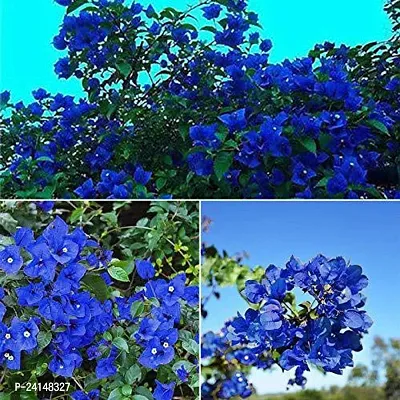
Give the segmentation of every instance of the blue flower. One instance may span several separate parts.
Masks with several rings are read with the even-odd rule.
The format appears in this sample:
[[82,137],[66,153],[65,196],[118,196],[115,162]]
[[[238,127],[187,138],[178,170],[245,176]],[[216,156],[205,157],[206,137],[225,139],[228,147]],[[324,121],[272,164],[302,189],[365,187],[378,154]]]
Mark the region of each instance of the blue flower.
[[18,349],[23,350],[34,350],[37,346],[37,335],[40,330],[32,318],[27,322],[23,322],[17,319],[13,319],[11,325],[11,329],[15,335],[15,342]]
[[9,91],[5,91],[0,93],[0,106],[7,104],[10,100],[10,93]]
[[20,253],[19,246],[11,245],[6,247],[3,251],[0,252],[0,268],[4,270],[7,274],[15,274],[19,271],[23,264],[23,259]]
[[55,0],[56,2],[57,3],[61,5],[66,7],[70,5],[71,5],[72,1],[73,0]]
[[91,178],[87,180],[83,183],[83,184],[76,189],[75,188],[74,193],[78,195],[80,198],[85,199],[89,199],[96,198],[96,189],[95,191],[94,183],[92,178]]
[[220,5],[216,4],[213,4],[202,8],[204,16],[206,19],[210,20],[218,18],[222,10],[222,8]]
[[151,172],[148,172],[144,170],[142,166],[138,165],[136,169],[134,174],[134,178],[136,182],[137,183],[144,186],[150,181],[152,174]]
[[98,360],[96,368],[96,375],[97,379],[102,379],[110,377],[116,374],[117,373],[117,369],[115,365],[114,366],[115,359],[112,357],[107,357],[109,358],[105,358]]
[[181,367],[176,370],[176,374],[179,379],[183,382],[187,382],[189,375],[188,371],[185,368],[183,364]]
[[28,247],[28,251],[33,257],[32,261],[24,268],[24,273],[28,276],[34,278],[42,277],[44,281],[54,281],[55,273],[57,262],[51,253],[46,243],[36,243]]
[[175,382],[170,383],[168,384],[164,384],[160,382],[157,379],[155,380],[156,384],[156,388],[153,394],[154,399],[157,400],[172,400],[174,392],[175,384]]
[[80,366],[82,362],[81,356],[76,353],[72,353],[68,354],[63,354],[62,357],[59,355],[55,355],[52,359],[49,364],[49,370],[58,375],[65,377],[72,377],[74,370]]
[[155,269],[149,259],[147,260],[137,260],[136,263],[136,268],[138,273],[141,278],[147,280],[152,279],[155,275]]
[[9,369],[16,370],[20,370],[21,366],[21,351],[14,349],[9,348],[1,349],[0,347],[0,365],[4,365]]
[[239,110],[229,114],[224,114],[219,117],[219,120],[223,122],[228,128],[231,132],[239,131],[244,130],[247,126],[246,111],[245,109],[241,109]]
[[18,298],[18,303],[23,306],[32,306],[37,305],[46,293],[45,290],[45,285],[41,282],[39,283],[30,283],[26,286],[20,287],[16,289],[17,294]]
[[186,300],[189,305],[193,307],[197,306],[199,303],[199,287],[197,286],[189,286],[184,289],[183,299]]
[[185,288],[185,282],[186,278],[185,274],[179,274],[169,282],[163,281],[156,286],[155,291],[157,298],[161,300],[168,306],[175,304],[178,300],[184,296]]
[[272,44],[271,40],[267,39],[268,40],[263,40],[260,45],[260,50],[264,52],[269,52],[272,48]]
[[198,125],[191,127],[189,133],[190,137],[193,141],[194,146],[198,146],[212,149],[216,149],[220,146],[221,142],[216,135],[217,126],[215,125],[205,126],[207,125]]
[[26,248],[33,242],[34,238],[33,231],[29,228],[22,227],[22,228],[17,229],[17,230],[14,235],[15,244],[21,247]]
[[86,394],[85,392],[81,391],[76,391],[70,394],[70,395],[73,399],[74,400],[96,400],[100,399],[100,390],[96,389],[92,390]]
[[170,363],[173,359],[175,354],[174,349],[170,346],[164,347],[161,343],[159,338],[155,337],[148,342],[147,346],[144,351],[140,356],[138,360],[140,364],[147,368],[153,369],[157,369],[161,365],[165,365]]
[[194,172],[199,176],[208,176],[212,174],[213,170],[213,162],[212,160],[208,158],[206,154],[202,152],[196,152],[189,154],[189,155],[187,159],[189,164],[190,169]]

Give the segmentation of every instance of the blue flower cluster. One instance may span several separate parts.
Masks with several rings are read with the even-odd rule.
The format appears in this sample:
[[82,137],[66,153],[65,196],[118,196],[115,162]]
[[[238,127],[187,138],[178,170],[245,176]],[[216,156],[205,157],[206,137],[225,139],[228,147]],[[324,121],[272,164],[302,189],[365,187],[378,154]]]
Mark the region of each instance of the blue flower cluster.
[[[83,361],[82,352],[97,342],[98,335],[107,331],[113,323],[111,300],[101,303],[92,294],[81,287],[81,280],[93,264],[105,267],[110,260],[112,253],[101,249],[97,242],[90,239],[80,227],[70,232],[68,225],[58,216],[36,239],[32,230],[28,228],[19,228],[13,236],[14,244],[7,245],[0,253],[0,269],[10,276],[16,275],[25,284],[15,289],[19,305],[31,309],[36,315],[24,323],[14,317],[9,328],[2,324],[0,330],[5,332],[0,343],[3,364],[9,368],[19,370],[21,366],[21,350],[31,353],[38,348],[37,336],[40,330],[49,336],[45,349],[51,356],[49,370],[58,375],[65,377],[72,377],[75,370],[81,366]],[[8,310],[3,306],[2,320]]]
[[[219,376],[216,381],[206,382],[202,388],[203,398],[212,398],[211,393],[218,392],[221,398],[230,398],[234,396],[248,397],[251,393],[249,384],[239,371],[232,373],[240,365],[244,367],[250,366],[265,370],[277,364],[283,370],[295,369],[295,376],[288,384],[304,386],[306,382],[304,375],[311,363],[327,372],[342,374],[345,368],[353,365],[353,352],[362,351],[361,339],[372,325],[372,320],[363,309],[366,299],[362,292],[368,286],[368,280],[359,265],[350,265],[341,256],[330,260],[321,254],[304,264],[293,256],[282,270],[271,264],[266,270],[264,278],[260,281],[248,280],[242,293],[249,303],[257,306],[247,310],[243,316],[239,314],[232,320],[227,322],[219,334],[209,332],[203,336],[202,347],[202,357],[204,361],[217,362],[222,359],[229,366],[227,376]],[[292,293],[295,289],[303,291],[303,296],[310,298],[296,307]]]
[[[132,333],[129,339],[139,351],[138,361],[143,367],[155,370],[162,365],[170,364],[176,357],[175,346],[180,339],[179,332],[183,309],[197,308],[199,303],[199,290],[197,286],[186,286],[186,274],[179,274],[171,280],[155,279],[156,271],[149,259],[136,261],[136,270],[139,277],[145,281],[145,286],[129,297],[113,297],[103,302],[96,299],[96,293],[87,290],[88,285],[82,281],[94,275],[101,276],[105,287],[113,283],[111,276],[103,270],[109,268],[113,252],[101,248],[98,242],[92,239],[80,228],[71,229],[58,215],[36,238],[31,228],[20,227],[0,252],[0,274],[4,274],[4,288],[0,288],[0,365],[11,370],[19,370],[23,368],[24,353],[33,356],[43,351],[49,356],[48,369],[57,376],[68,378],[76,377],[86,359],[92,363],[97,380],[113,377],[118,373],[120,350],[115,344],[110,333],[115,326],[129,328]],[[155,400],[171,400],[176,383],[186,382],[192,370],[186,370],[184,362],[176,371],[176,380],[169,383],[157,382],[153,395]],[[76,400],[95,400],[100,398],[101,389],[95,389],[87,393],[80,390],[70,395]],[[20,319],[15,314],[15,306],[9,306],[12,298],[26,311]],[[134,303],[142,305],[143,311],[135,315],[132,310]],[[149,312],[143,312],[145,303],[150,305]],[[194,338],[198,342],[198,333]]]

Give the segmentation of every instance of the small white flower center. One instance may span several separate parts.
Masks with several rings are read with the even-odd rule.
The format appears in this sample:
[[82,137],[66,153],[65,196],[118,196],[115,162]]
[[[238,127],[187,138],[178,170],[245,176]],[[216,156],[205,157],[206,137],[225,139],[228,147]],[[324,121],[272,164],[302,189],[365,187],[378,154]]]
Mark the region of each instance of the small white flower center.
[[171,293],[175,291],[173,290],[175,290],[173,286],[169,286],[168,291]]
[[24,337],[29,338],[31,335],[29,331],[25,331],[24,333]]
[[10,339],[11,337],[12,336],[8,333],[5,334],[5,339]]
[[62,369],[65,367],[62,365],[60,365],[59,368]]
[[355,164],[352,162],[350,164],[351,167],[354,167]]
[[78,309],[82,306],[79,304],[77,304],[76,307]]
[[308,171],[307,170],[303,170],[303,174],[306,175],[307,175]]
[[11,354],[8,358],[9,361],[13,361],[14,359],[14,358]]
[[9,257],[7,260],[8,263],[11,264],[15,261],[14,260],[12,257]]
[[68,250],[65,246],[62,250],[64,253],[68,252]]
[[249,356],[247,355],[243,358],[246,360],[250,359],[249,358]]
[[9,353],[5,353],[4,356],[4,357],[8,359],[10,356],[10,354]]
[[164,348],[168,348],[169,346],[170,345],[166,342],[164,342],[163,345]]
[[338,114],[336,114],[335,117],[337,120],[341,118],[342,117]]
[[157,349],[155,348],[154,347],[151,351],[151,352],[153,355],[157,354]]
[[243,380],[243,378],[238,378],[238,382],[242,382]]

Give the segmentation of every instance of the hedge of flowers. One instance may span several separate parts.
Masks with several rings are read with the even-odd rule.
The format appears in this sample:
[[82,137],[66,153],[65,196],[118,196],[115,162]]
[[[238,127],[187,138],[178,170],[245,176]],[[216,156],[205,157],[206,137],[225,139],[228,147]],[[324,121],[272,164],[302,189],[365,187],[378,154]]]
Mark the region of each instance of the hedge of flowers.
[[[78,400],[112,399],[165,400],[176,398],[196,398],[198,391],[198,315],[199,289],[193,276],[194,268],[181,268],[198,260],[194,256],[197,246],[194,241],[188,244],[191,248],[172,241],[170,247],[163,250],[170,252],[169,257],[180,250],[182,254],[167,263],[170,267],[164,268],[165,261],[146,251],[146,258],[140,256],[141,251],[133,251],[133,258],[125,259],[116,258],[114,248],[119,252],[121,243],[113,248],[105,248],[99,239],[86,233],[83,225],[69,224],[58,215],[52,215],[46,218],[47,226],[39,229],[26,226],[18,227],[12,234],[1,236],[0,270],[0,364],[4,372],[0,383],[2,392],[11,396],[29,394],[35,399],[46,398],[45,392]],[[142,219],[137,228],[126,228],[125,239],[133,240],[128,231],[141,230],[158,231],[147,226],[147,221]],[[54,381],[70,383],[57,393],[44,384]],[[170,215],[164,207],[159,207],[158,214],[153,221],[162,224],[161,218]],[[39,388],[31,392],[15,389],[29,382]],[[111,217],[94,205],[96,215]],[[175,212],[188,211],[179,205],[172,204]],[[175,223],[180,231],[188,228],[185,223]],[[196,231],[196,221],[193,217],[192,231]],[[88,203],[86,211],[93,207]],[[64,204],[60,203],[56,207],[62,208]],[[120,232],[115,223],[113,228]]]
[[368,198],[399,197],[399,91],[400,86],[399,51],[399,0],[389,0],[386,9],[393,23],[393,37],[385,42],[374,42],[352,48],[327,42],[316,46],[306,57],[276,64],[268,62],[272,43],[262,37],[257,15],[247,9],[247,0],[203,0],[184,11],[169,7],[159,11],[135,1],[115,0],[57,0],[66,10],[66,16],[52,44],[65,55],[55,64],[55,72],[60,79],[80,79],[84,93],[82,98],[59,94],[52,95],[42,88],[33,92],[34,102],[11,104],[9,91],[1,94],[1,103],[5,113],[0,123],[3,130],[0,161],[0,185],[4,197],[43,198],[55,197],[108,198],[166,197],[191,198],[328,198]]
[[[344,369],[353,366],[353,354],[362,350],[361,339],[367,333],[373,322],[364,309],[366,300],[363,290],[368,286],[368,278],[364,275],[361,266],[351,264],[341,257],[330,259],[320,254],[308,262],[302,262],[292,256],[285,267],[281,268],[271,265],[265,269],[261,267],[251,270],[226,254],[222,256],[215,252],[215,248],[205,248],[205,282],[211,289],[209,296],[215,295],[219,298],[218,287],[231,284],[230,277],[237,280],[241,294],[250,306],[244,315],[239,314],[225,323],[220,332],[206,332],[202,338],[202,372],[204,379],[202,386],[202,398],[208,399],[240,397],[247,398],[254,392],[247,376],[253,368],[264,370],[279,368],[283,371],[295,370],[293,376],[287,384],[305,386],[307,381],[304,375],[313,366],[327,373],[342,374]],[[298,304],[295,293],[303,299],[308,299]],[[208,298],[203,299],[203,307],[207,302]],[[207,312],[203,310],[203,316],[207,317]]]

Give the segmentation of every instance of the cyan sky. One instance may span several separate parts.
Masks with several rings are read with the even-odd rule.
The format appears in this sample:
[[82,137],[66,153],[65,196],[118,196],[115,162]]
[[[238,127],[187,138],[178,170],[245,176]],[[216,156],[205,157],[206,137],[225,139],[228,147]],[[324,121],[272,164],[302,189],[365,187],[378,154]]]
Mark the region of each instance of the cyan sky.
[[[390,36],[390,24],[383,10],[384,0],[337,0],[333,1],[309,0],[305,1],[291,0],[280,1],[274,0],[249,0],[250,9],[259,13],[264,30],[263,36],[271,38],[275,46],[272,52],[272,61],[279,61],[283,59],[306,55],[313,46],[326,40],[353,45],[378,40],[384,40]],[[53,72],[53,66],[61,53],[52,48],[51,42],[62,20],[64,9],[52,0],[0,0],[1,19],[0,30],[0,90],[8,89],[12,91],[14,101],[22,100],[31,101],[31,91],[42,86],[53,92],[62,92],[72,94],[80,94],[80,84],[73,80],[67,81],[58,80]],[[173,6],[183,9],[189,0],[152,0],[151,2],[157,10],[167,6]],[[148,4],[150,0],[144,0]],[[193,4],[196,0],[189,2]]]
[[[354,263],[362,266],[369,279],[369,286],[366,290],[367,300],[366,309],[375,322],[368,335],[363,339],[364,351],[356,355],[356,362],[370,363],[370,348],[373,336],[378,335],[387,338],[399,336],[400,317],[398,310],[398,298],[400,290],[400,262],[399,258],[400,240],[400,202],[220,202],[202,202],[202,214],[211,218],[213,222],[210,232],[203,235],[203,241],[215,245],[220,250],[226,249],[230,255],[244,250],[250,254],[247,264],[251,266],[275,264],[282,267],[289,259],[292,254],[305,262],[319,253],[331,257],[342,256]],[[234,288],[221,289],[221,300],[211,300],[208,305],[209,317],[203,321],[202,328],[203,332],[220,329],[225,321],[235,315],[237,311],[244,312],[247,306]],[[289,375],[278,372],[256,372],[252,379],[260,393],[284,392]],[[325,377],[317,372],[310,372],[308,388],[318,388],[335,384],[344,385],[346,381],[348,370],[345,376],[328,375]]]

